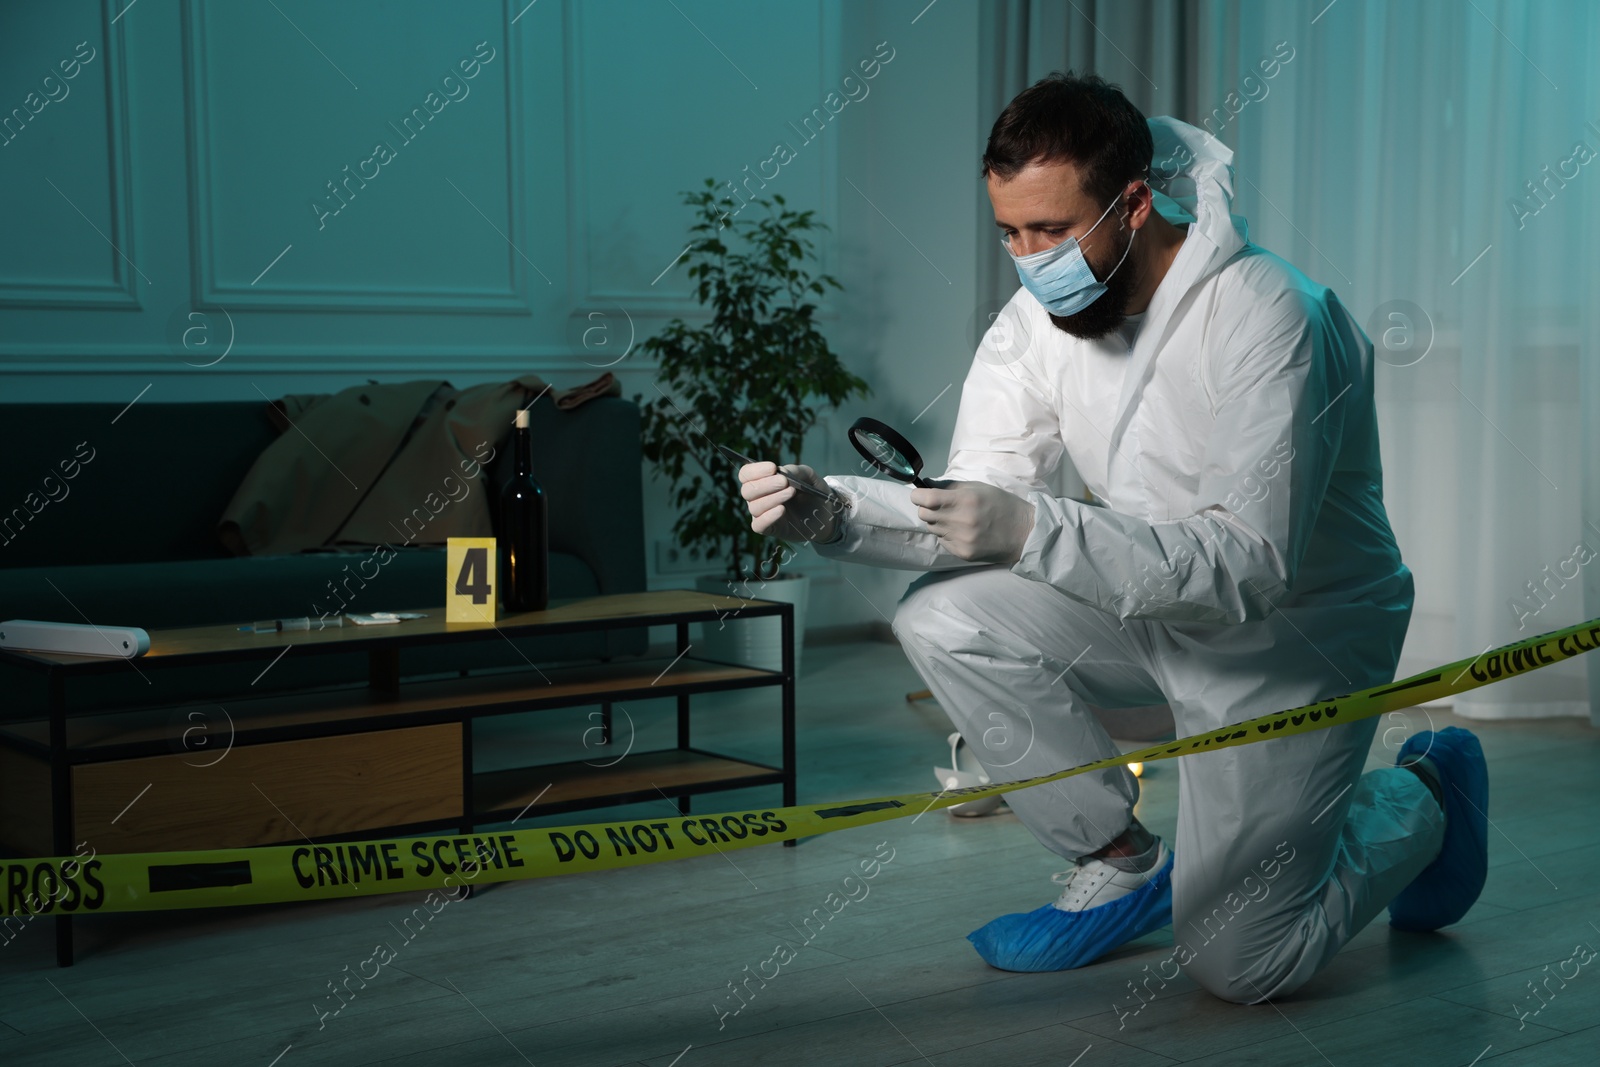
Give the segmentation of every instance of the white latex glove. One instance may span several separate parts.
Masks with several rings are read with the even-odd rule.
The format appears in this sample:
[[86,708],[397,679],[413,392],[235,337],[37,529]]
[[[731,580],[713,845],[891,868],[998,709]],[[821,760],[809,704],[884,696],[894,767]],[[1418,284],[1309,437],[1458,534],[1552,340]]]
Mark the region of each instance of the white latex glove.
[[967,561],[1010,565],[1016,563],[1034,525],[1035,511],[1031,502],[992,485],[970,481],[945,482],[943,488],[913,489],[909,497],[917,507],[918,515],[952,555]]
[[778,466],[769,460],[742,466],[739,470],[741,493],[752,515],[751,530],[786,541],[831,541],[837,532],[837,517],[845,502],[807,465],[784,465],[783,472],[830,494],[831,500],[823,500],[800,491],[778,472]]

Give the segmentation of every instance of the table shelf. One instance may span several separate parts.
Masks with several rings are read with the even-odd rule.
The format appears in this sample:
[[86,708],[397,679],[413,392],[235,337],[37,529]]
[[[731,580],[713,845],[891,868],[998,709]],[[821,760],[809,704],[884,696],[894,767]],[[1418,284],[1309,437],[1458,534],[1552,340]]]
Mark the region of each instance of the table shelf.
[[784,768],[740,760],[697,749],[667,749],[635,753],[609,767],[604,760],[567,762],[505,769],[473,775],[475,821],[486,823],[567,812],[606,805],[655,801],[666,809],[666,801],[713,791],[783,783]]
[[[568,707],[590,706],[606,701],[653,699],[784,684],[783,673],[681,657],[677,660],[661,657],[626,662],[403,683],[394,696],[365,686],[215,702],[68,715],[65,722],[68,763],[78,764],[173,753],[174,733],[186,722],[203,722],[214,737],[232,736],[233,744],[248,744],[458,721],[465,718]],[[50,756],[50,720],[30,720],[0,724],[0,738],[43,758]]]
[[[0,723],[0,855],[69,856],[79,841],[90,840],[101,854],[269,845],[308,834],[319,840],[381,838],[436,827],[470,835],[478,824],[654,800],[686,816],[691,797],[720,790],[778,785],[783,807],[796,803],[793,605],[680,590],[578,598],[484,624],[450,624],[438,608],[425,609],[430,617],[394,626],[255,635],[227,625],[151,632],[151,651],[137,661],[140,671],[263,659],[293,646],[300,654],[365,652],[369,659],[368,685],[222,698],[216,702],[144,705],[68,712],[67,685],[74,679],[128,668],[118,659],[9,651],[0,654],[47,676],[48,705],[36,719]],[[475,772],[473,724],[482,717],[597,705],[609,730],[612,703],[662,698],[675,701],[676,748],[627,753],[611,767],[606,758]],[[408,679],[402,674],[407,648],[663,625],[676,628],[674,656],[556,668]],[[778,689],[781,765],[771,767],[692,746],[692,696],[761,687]],[[765,670],[689,657],[689,625],[732,615],[781,621],[782,670]],[[55,916],[58,964],[72,962],[72,917]],[[180,743],[194,723],[204,723],[209,747],[201,753]]]

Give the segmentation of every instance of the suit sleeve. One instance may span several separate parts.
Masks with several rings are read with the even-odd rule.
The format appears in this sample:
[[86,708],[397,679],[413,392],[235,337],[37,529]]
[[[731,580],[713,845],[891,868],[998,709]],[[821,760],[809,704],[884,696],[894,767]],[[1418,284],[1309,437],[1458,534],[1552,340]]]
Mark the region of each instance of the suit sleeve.
[[[1057,414],[1032,363],[1038,346],[1026,345],[1027,311],[1018,293],[983,338],[963,385],[949,459],[941,480],[983,481],[1023,496],[1035,490],[1048,492],[1049,480],[1065,454]],[[825,480],[852,500],[840,541],[815,547],[824,556],[900,569],[935,570],[976,565],[947,552],[918,516],[909,497],[911,486],[867,469],[871,476],[828,476]]]
[[1049,584],[1077,600],[1122,617],[1237,624],[1263,618],[1291,593],[1339,453],[1350,384],[1336,382],[1350,338],[1335,333],[1327,306],[1308,293],[1284,292],[1242,319],[1222,345],[1206,375],[1215,422],[1205,450],[1195,512],[1181,520],[1153,523],[1131,515],[1030,491],[1037,517],[1014,572]]

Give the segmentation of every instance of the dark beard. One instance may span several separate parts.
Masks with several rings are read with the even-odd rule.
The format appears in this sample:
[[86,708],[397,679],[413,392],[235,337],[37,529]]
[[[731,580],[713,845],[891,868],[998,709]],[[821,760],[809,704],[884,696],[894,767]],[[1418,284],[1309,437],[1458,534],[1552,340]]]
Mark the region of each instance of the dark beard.
[[[1056,327],[1082,340],[1099,340],[1109,335],[1125,323],[1127,307],[1137,283],[1136,261],[1129,248],[1127,258],[1105,283],[1106,291],[1097,299],[1078,313],[1068,316],[1048,315]],[[1109,257],[1105,270],[1109,272],[1123,255],[1123,250],[1116,250],[1116,254]],[[1131,245],[1135,231],[1129,231],[1129,241]],[[1096,268],[1097,277],[1104,273]]]

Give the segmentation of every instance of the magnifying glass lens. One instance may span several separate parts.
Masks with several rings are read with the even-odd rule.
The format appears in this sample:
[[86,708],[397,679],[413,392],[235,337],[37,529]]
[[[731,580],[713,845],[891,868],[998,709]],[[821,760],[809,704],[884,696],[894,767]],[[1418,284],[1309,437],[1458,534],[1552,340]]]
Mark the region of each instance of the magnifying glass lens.
[[867,432],[861,432],[858,437],[880,462],[908,475],[916,473],[909,461],[878,434]]
[[850,440],[857,451],[876,468],[900,480],[921,486],[920,473],[923,461],[912,445],[895,430],[876,420],[864,417],[857,420],[849,429]]

